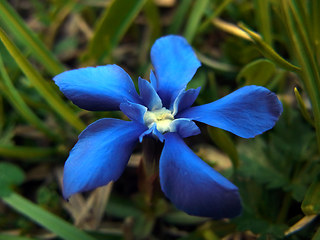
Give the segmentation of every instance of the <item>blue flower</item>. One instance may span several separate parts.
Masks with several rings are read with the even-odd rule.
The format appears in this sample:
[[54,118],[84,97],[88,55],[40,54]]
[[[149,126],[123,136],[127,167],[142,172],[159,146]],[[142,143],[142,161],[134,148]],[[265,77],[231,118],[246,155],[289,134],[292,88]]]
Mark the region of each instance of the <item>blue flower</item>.
[[71,151],[64,168],[63,189],[63,197],[67,198],[76,193],[90,190],[107,184],[118,179],[122,173],[137,142],[147,135],[157,138],[164,143],[159,165],[160,184],[163,192],[176,207],[192,215],[212,217],[216,219],[236,217],[241,211],[241,201],[237,187],[204,162],[184,143],[183,138],[199,134],[200,131],[194,121],[205,123],[231,132],[243,138],[251,138],[272,128],[282,112],[282,106],[276,95],[265,88],[257,86],[246,86],[216,101],[200,106],[191,107],[199,94],[200,88],[186,90],[186,86],[201,65],[191,47],[183,37],[170,35],[159,39],[155,42],[151,50],[151,59],[154,69],[150,75],[150,82],[141,78],[138,82],[140,95],[136,92],[135,87],[130,77],[123,69],[116,65],[110,65],[77,69],[64,72],[56,76],[54,80],[61,90],[73,103],[86,110],[100,111],[120,110],[133,121],[108,118],[101,119],[88,126],[79,136],[79,140]]

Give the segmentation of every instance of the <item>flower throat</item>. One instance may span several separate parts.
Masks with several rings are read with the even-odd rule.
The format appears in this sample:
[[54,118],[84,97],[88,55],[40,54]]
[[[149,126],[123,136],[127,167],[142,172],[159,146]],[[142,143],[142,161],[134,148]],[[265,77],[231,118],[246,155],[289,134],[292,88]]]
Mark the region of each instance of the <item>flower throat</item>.
[[147,111],[144,115],[144,117],[143,119],[145,124],[149,129],[155,124],[158,131],[161,133],[169,132],[171,124],[174,119],[174,118],[171,111],[163,107],[163,108],[151,111]]

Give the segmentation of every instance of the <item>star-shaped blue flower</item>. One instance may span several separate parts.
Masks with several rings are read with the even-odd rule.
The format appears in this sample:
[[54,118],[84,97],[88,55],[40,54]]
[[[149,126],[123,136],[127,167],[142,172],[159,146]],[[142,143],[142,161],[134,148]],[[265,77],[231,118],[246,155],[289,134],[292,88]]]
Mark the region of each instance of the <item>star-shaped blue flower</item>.
[[159,165],[160,182],[162,190],[176,207],[192,215],[212,217],[216,219],[236,217],[241,211],[241,202],[237,187],[204,162],[184,143],[183,138],[201,133],[194,120],[229,131],[243,138],[251,138],[272,128],[282,112],[282,106],[276,95],[265,88],[257,86],[246,86],[216,101],[201,106],[191,107],[199,94],[200,88],[185,90],[187,85],[201,64],[197,58],[191,47],[183,37],[171,35],[157,39],[151,50],[151,59],[154,69],[150,76],[150,82],[139,77],[139,96],[130,77],[120,66],[110,65],[77,69],[64,72],[56,76],[54,80],[64,94],[75,104],[84,109],[94,111],[101,111],[120,110],[133,121],[127,121],[109,118],[100,119],[87,127],[79,136],[79,140],[71,151],[64,168],[63,193],[65,199],[76,193],[90,190],[107,184],[118,179],[122,173],[137,142],[147,135],[157,138],[164,143]]

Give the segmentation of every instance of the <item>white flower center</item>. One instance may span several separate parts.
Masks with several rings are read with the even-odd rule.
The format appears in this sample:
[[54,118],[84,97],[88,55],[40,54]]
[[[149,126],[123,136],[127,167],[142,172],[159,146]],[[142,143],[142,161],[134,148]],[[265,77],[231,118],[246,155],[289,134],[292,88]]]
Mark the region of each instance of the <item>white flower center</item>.
[[152,127],[155,122],[157,130],[161,133],[169,132],[171,123],[174,119],[174,118],[171,111],[163,107],[163,108],[157,110],[151,111],[146,111],[146,113],[144,115],[144,122],[147,127],[150,128]]

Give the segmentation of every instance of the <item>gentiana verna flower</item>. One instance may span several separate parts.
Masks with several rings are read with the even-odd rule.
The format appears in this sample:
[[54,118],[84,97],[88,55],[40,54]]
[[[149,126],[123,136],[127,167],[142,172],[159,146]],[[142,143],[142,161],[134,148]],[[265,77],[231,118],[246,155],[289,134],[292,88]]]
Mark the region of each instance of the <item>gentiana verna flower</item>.
[[282,112],[282,106],[276,95],[264,87],[254,86],[245,86],[218,100],[204,105],[191,107],[199,94],[200,88],[186,90],[186,86],[201,65],[191,47],[184,38],[179,36],[170,35],[158,39],[151,48],[151,59],[154,69],[150,75],[150,82],[142,78],[138,79],[139,96],[129,75],[120,67],[116,65],[110,65],[94,67],[88,67],[64,72],[56,76],[54,80],[66,97],[81,108],[93,111],[100,111],[121,110],[131,121],[108,118],[101,119],[88,126],[80,135],[65,164],[63,182],[63,195],[66,199],[76,193],[91,190],[117,180],[123,171],[137,142],[147,136],[157,138],[164,144],[159,163],[159,175],[161,188],[164,193],[178,209],[182,210],[191,215],[204,216],[216,219],[236,217],[241,211],[241,200],[237,187],[215,170],[204,162],[184,143],[183,138],[199,134],[200,130],[195,122],[200,122],[226,130],[244,138],[251,138],[272,128],[275,124]]

